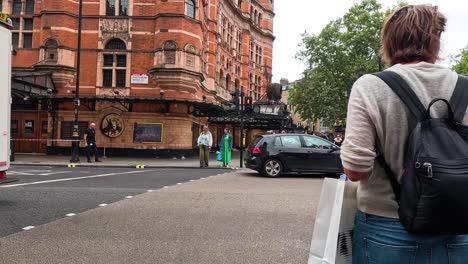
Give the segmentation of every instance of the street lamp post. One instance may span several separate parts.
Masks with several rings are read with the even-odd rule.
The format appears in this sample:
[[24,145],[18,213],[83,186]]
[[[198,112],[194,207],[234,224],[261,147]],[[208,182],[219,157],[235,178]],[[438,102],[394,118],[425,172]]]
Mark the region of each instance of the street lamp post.
[[241,87],[241,91],[240,95],[241,99],[240,106],[240,134],[241,138],[240,155],[240,168],[243,168],[243,156],[245,139],[244,138],[244,117],[243,119],[244,111],[244,98],[245,96],[244,89],[245,88]]
[[79,95],[80,81],[80,76],[81,44],[81,40],[82,18],[82,14],[83,4],[82,0],[79,0],[78,30],[77,50],[76,71],[76,86],[74,102],[74,118],[72,138],[73,139],[72,144],[71,158],[70,162],[72,163],[76,162],[80,162],[79,155],[79,144],[80,146],[79,137],[79,132],[78,119],[79,115],[78,115],[80,103]]

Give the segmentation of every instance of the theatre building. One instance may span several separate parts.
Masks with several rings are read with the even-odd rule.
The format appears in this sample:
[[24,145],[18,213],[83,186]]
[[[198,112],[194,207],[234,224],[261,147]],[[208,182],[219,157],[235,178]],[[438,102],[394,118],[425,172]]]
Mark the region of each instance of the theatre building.
[[[220,121],[209,124],[216,140],[225,126],[238,127],[222,117],[226,114],[226,106],[232,99],[231,92],[237,89],[254,98],[255,103],[261,103],[271,80],[273,35],[273,0],[83,0],[81,60],[79,94],[80,99],[79,114],[80,138],[88,124],[95,121],[97,128],[97,144],[110,155],[145,153],[156,156],[193,154],[201,126],[208,124],[210,119]],[[52,153],[69,153],[74,115],[74,99],[76,92],[78,18],[79,0],[0,0],[0,11],[9,14],[13,21],[13,77],[12,136],[15,140],[15,152]],[[264,128],[252,126],[247,130],[250,137]]]

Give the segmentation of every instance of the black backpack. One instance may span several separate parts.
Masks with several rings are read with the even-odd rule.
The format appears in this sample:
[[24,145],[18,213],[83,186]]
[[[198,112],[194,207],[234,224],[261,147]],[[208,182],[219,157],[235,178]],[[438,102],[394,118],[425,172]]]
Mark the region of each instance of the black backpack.
[[[377,160],[384,169],[391,183],[399,208],[398,212],[400,221],[407,231],[412,233],[432,235],[447,235],[468,234],[468,127],[462,124],[468,104],[468,77],[459,76],[456,87],[449,102],[444,99],[434,99],[426,109],[409,85],[397,74],[391,70],[373,74],[382,79],[399,97],[417,120],[417,124],[407,139],[403,174],[400,184],[382,155],[378,155]],[[430,114],[431,107],[438,102],[444,102],[447,106],[449,115],[445,118],[432,118]]]

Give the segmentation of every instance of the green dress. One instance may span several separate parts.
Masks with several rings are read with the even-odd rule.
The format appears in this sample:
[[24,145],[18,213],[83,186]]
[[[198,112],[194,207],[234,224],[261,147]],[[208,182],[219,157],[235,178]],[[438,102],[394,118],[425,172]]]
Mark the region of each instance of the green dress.
[[223,139],[224,141],[224,147],[222,151],[222,157],[223,165],[227,166],[228,165],[231,163],[231,151],[229,147],[230,146],[229,141],[230,141],[230,137],[229,135],[225,135]]

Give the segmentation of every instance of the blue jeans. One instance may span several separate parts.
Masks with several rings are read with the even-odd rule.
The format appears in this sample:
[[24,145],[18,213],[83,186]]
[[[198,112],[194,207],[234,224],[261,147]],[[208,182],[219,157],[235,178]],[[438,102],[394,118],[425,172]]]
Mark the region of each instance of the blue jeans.
[[468,235],[456,236],[430,236],[416,235],[408,233],[401,224],[398,219],[394,219],[371,215],[358,211],[355,220],[355,226],[353,238],[353,263],[358,264],[463,264],[468,263]]

